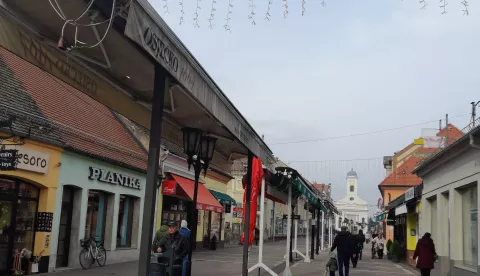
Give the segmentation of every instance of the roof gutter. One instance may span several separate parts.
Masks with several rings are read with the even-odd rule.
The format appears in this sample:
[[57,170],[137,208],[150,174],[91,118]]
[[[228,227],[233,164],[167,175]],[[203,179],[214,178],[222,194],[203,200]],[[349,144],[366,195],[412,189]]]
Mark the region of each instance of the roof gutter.
[[471,147],[475,149],[480,150],[480,146],[477,142],[476,144],[475,137],[473,134],[470,134],[469,137],[470,138],[469,143],[470,147]]

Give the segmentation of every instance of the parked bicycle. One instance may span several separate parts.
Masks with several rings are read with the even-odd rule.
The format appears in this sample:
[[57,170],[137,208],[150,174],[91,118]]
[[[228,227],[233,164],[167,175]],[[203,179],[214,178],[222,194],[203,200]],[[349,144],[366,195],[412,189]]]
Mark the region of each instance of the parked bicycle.
[[80,266],[81,265],[83,269],[89,269],[96,260],[99,266],[103,267],[106,263],[106,257],[107,259],[106,251],[103,245],[103,242],[95,239],[94,237],[89,238],[80,240],[81,247],[83,248],[79,255]]

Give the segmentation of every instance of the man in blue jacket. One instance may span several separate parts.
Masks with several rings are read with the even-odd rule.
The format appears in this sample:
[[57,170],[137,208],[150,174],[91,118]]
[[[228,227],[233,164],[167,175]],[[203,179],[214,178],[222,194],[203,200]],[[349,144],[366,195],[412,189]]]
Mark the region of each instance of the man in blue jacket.
[[[179,229],[179,233],[183,236],[184,236],[187,241],[190,242],[191,230],[188,229],[188,225],[187,221],[183,220],[181,222],[181,228]],[[183,260],[182,271],[182,276],[186,276],[187,266],[188,259],[188,255],[186,256],[185,256]]]

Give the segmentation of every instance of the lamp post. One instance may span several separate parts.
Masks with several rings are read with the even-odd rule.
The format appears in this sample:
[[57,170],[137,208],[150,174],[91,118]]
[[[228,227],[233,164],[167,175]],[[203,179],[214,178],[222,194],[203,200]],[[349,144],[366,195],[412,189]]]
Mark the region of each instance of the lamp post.
[[217,139],[215,138],[204,135],[202,130],[194,128],[182,128],[183,135],[184,151],[187,156],[187,161],[189,170],[193,165],[195,177],[194,183],[193,206],[194,209],[193,214],[193,224],[191,228],[190,244],[188,258],[187,275],[191,276],[192,259],[193,249],[195,246],[196,242],[198,219],[197,201],[198,193],[199,178],[202,168],[204,171],[204,175],[206,175],[207,170],[214,153],[214,150]]

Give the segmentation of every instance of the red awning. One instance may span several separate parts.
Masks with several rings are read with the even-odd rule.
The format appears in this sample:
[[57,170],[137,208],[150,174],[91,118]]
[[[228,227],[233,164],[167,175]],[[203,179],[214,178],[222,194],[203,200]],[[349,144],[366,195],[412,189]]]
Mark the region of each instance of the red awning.
[[[213,211],[219,213],[223,213],[223,206],[219,204],[219,203],[216,199],[208,190],[203,184],[199,183],[198,186],[197,205],[196,209],[203,210]],[[177,183],[193,201],[194,187],[194,181],[174,174],[169,173],[174,179]]]

